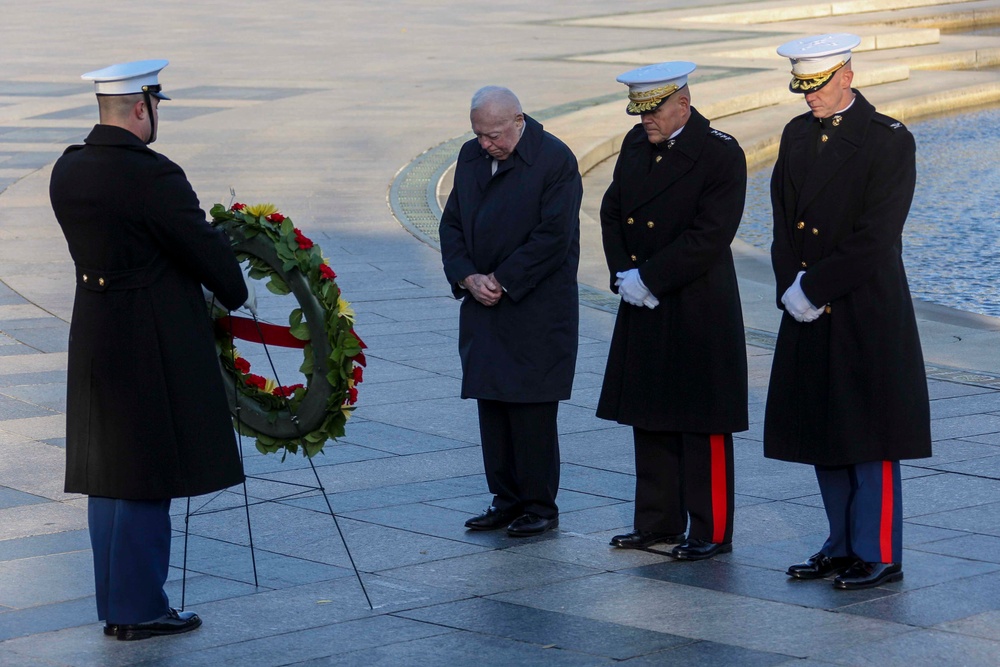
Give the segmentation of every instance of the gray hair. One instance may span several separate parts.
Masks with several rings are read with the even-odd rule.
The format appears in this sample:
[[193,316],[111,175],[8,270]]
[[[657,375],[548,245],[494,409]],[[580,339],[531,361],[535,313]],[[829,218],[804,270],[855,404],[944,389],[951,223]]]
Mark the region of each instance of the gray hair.
[[483,107],[491,107],[495,106],[505,110],[511,110],[515,114],[522,114],[522,109],[519,101],[514,93],[507,88],[493,85],[489,85],[481,88],[474,93],[471,100],[470,112],[474,112]]

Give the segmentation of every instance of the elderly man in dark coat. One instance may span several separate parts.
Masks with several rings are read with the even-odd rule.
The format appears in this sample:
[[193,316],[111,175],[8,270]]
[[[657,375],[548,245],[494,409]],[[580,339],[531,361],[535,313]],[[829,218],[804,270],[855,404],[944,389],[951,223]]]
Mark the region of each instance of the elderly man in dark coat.
[[83,76],[96,82],[101,120],[82,145],[69,147],[52,170],[50,200],[76,266],[76,290],[69,345],[66,491],[89,495],[89,524],[93,548],[98,616],[106,621],[105,633],[124,640],[188,631],[201,624],[197,614],[170,609],[163,587],[169,566],[170,499],[207,493],[242,482],[243,472],[224,393],[202,286],[207,286],[226,307],[236,308],[249,298],[240,267],[224,235],[210,227],[181,168],[146,146],[155,136],[160,91],[157,74],[167,61],[145,61],[116,65]]
[[764,428],[765,456],[814,465],[829,522],[829,537],[818,553],[788,569],[789,577],[818,580],[836,574],[834,586],[840,589],[866,588],[901,579],[902,519],[900,460],[931,455],[928,394],[919,338],[901,255],[901,235],[915,187],[915,143],[902,123],[881,114],[852,87],[851,49],[860,43],[858,36],[834,33],[786,43],[777,51],[793,61],[792,92],[802,93],[811,110],[786,125],[771,181],[774,230],[772,257],[779,306],[783,311],[769,385]]
[[582,182],[575,157],[567,147],[523,111],[512,91],[489,85],[473,95],[470,116],[476,138],[463,145],[458,158],[454,186],[439,224],[444,271],[456,297],[461,299],[459,347],[463,370],[462,398],[477,398],[485,472],[494,503],[482,514],[465,522],[471,530],[491,530],[505,527],[511,536],[536,535],[558,526],[557,495],[560,465],[556,422],[558,401],[570,398],[578,344],[578,311],[579,211],[582,198]]
[[617,77],[629,86],[628,114],[641,116],[641,121],[626,135],[601,210],[602,237],[613,290],[622,295],[596,416],[633,426],[636,478],[634,531],[613,537],[610,544],[622,548],[645,548],[660,542],[679,543],[669,554],[682,560],[700,560],[731,550],[734,505],[733,432],[748,429],[746,351],[738,285],[730,246],[741,220],[746,190],[746,161],[736,139],[712,127],[692,105],[687,76],[696,68],[692,62],[668,62],[636,69]]

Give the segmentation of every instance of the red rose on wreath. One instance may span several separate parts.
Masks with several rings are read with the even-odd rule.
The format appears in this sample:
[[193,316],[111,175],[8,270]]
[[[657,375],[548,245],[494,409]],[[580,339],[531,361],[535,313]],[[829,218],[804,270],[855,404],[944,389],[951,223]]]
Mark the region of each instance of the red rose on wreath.
[[240,203],[233,203],[231,209],[235,211],[241,211],[247,207],[244,204]]
[[279,223],[279,224],[285,220],[285,216],[277,212],[276,212],[266,216],[265,220],[274,223]]
[[348,390],[348,396],[345,401],[348,405],[353,405],[357,402],[358,394],[358,390],[354,387],[350,387]]
[[249,374],[251,367],[251,363],[242,357],[239,357],[234,360],[234,365],[237,370],[244,375]]
[[272,392],[273,395],[286,398],[291,397],[296,389],[302,388],[305,386],[302,384],[295,384],[288,386],[280,386],[276,387]]
[[306,250],[313,247],[314,243],[309,239],[303,235],[299,229],[295,228],[293,230],[295,237],[295,239],[300,249]]
[[353,369],[353,380],[355,384],[359,384],[363,382],[363,368],[360,366],[355,366]]
[[329,265],[325,264],[320,264],[319,270],[321,278],[329,280],[336,280],[337,275]]
[[246,384],[262,391],[265,387],[267,382],[265,378],[259,375],[254,374],[250,374],[246,379]]

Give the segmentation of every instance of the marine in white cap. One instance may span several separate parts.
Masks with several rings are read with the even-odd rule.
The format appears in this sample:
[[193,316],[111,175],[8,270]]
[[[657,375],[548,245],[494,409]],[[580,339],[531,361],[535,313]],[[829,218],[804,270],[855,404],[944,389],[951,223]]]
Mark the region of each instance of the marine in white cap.
[[692,105],[688,79],[696,64],[679,60],[646,66],[622,74],[616,80],[628,86],[627,114],[640,116],[641,121],[625,136],[600,213],[603,243],[610,274],[610,287],[621,299],[596,416],[633,427],[636,479],[633,531],[612,537],[611,544],[619,548],[646,548],[659,543],[677,544],[667,553],[678,560],[702,560],[732,550],[733,518],[733,433],[747,429],[747,361],[739,293],[730,245],[740,224],[745,199],[746,167],[744,154],[735,138],[714,128]]
[[171,527],[169,512],[171,499],[211,493],[242,482],[244,477],[221,378],[212,327],[202,295],[203,285],[227,308],[238,308],[250,296],[238,261],[225,234],[209,225],[183,169],[148,146],[156,134],[157,105],[164,96],[156,76],[168,61],[154,60],[116,65],[82,75],[95,83],[101,118],[81,145],[70,146],[51,169],[50,200],[76,268],[76,288],[68,348],[65,491],[88,495],[88,523],[93,554],[97,613],[105,634],[124,641],[187,632],[202,625],[197,613],[172,609],[163,586],[169,572]]
[[901,255],[901,235],[915,187],[915,148],[913,137],[900,122],[879,112],[853,87],[852,50],[862,42],[857,35],[838,33],[803,38],[781,45],[777,51],[792,62],[791,92],[802,94],[811,111],[795,118],[785,126],[771,180],[774,233],[771,254],[776,283],[776,305],[783,311],[769,383],[763,435],[765,457],[814,465],[829,524],[828,537],[818,552],[786,570],[795,579],[825,579],[835,575],[833,586],[839,589],[869,588],[902,579],[902,522],[900,460],[931,455],[928,394],[920,344]]
[[[112,65],[99,70],[88,72],[82,75],[81,79],[94,81],[102,117],[105,113],[117,117],[126,116],[130,111],[148,117],[149,133],[144,140],[147,145],[155,141],[157,125],[157,109],[151,98],[159,100],[171,99],[162,92],[158,77],[159,72],[169,64],[167,60],[153,59]],[[134,108],[139,101],[138,95],[146,105],[144,109]]]

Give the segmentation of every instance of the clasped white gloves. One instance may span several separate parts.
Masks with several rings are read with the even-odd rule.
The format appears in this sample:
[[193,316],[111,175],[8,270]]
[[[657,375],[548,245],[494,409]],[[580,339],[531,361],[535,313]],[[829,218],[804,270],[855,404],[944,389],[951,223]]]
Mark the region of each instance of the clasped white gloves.
[[631,269],[627,271],[616,273],[617,279],[615,284],[619,289],[619,294],[628,304],[639,307],[643,306],[652,309],[659,305],[659,301],[650,291],[645,285],[641,279],[638,269]]
[[801,279],[805,272],[801,270],[797,275],[793,283],[782,296],[781,301],[787,311],[796,321],[805,323],[814,321],[824,313],[824,308],[816,308],[809,300],[804,293],[800,285]]

